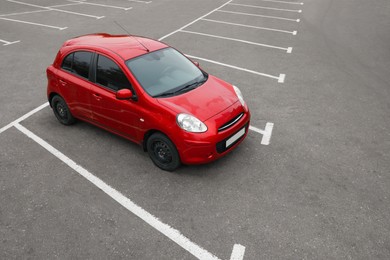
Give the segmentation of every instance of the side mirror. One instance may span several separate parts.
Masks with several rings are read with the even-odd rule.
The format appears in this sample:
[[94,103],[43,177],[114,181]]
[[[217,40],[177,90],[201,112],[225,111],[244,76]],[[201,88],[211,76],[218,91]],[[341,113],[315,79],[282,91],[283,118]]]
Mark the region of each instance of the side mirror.
[[199,62],[195,61],[192,62],[198,67],[200,67],[200,66]]
[[132,94],[131,90],[127,89],[121,89],[116,92],[116,98],[120,100],[128,100],[133,98],[133,94]]

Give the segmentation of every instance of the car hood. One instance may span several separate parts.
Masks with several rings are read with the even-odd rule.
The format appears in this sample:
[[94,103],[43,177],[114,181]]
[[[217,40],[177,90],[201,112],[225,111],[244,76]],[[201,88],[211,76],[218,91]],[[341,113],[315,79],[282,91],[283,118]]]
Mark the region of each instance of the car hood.
[[187,113],[193,115],[203,122],[222,111],[226,109],[239,100],[231,85],[209,74],[208,80],[202,85],[195,89],[180,95],[171,97],[157,99],[159,103],[177,113]]

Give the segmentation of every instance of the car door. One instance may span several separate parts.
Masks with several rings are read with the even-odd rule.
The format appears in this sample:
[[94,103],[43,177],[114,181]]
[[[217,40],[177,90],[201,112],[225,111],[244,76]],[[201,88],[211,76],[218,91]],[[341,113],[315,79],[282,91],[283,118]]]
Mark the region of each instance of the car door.
[[125,136],[135,141],[138,139],[139,117],[140,119],[137,102],[132,100],[118,100],[116,97],[116,92],[121,89],[126,88],[132,90],[131,84],[126,76],[119,66],[112,59],[100,54],[96,54],[95,71],[95,83],[91,90],[91,107],[94,119],[97,123],[112,131]]
[[93,56],[93,52],[83,51],[76,51],[67,55],[64,59],[61,65],[61,69],[57,72],[59,86],[61,94],[66,101],[72,112],[77,117],[91,119],[92,115],[90,107],[90,96],[91,82],[88,80],[90,76],[91,64]]

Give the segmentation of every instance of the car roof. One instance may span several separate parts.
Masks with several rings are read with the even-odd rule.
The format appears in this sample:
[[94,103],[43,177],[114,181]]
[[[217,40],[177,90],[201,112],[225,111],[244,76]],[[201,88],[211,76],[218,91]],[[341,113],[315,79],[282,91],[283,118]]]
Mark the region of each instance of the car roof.
[[168,47],[167,45],[161,42],[151,39],[145,37],[129,35],[113,35],[105,33],[98,33],[94,34],[90,34],[77,37],[69,40],[64,43],[63,47],[68,46],[74,46],[78,45],[83,46],[87,46],[93,48],[102,48],[115,53],[125,60],[133,58],[143,54],[164,48]]

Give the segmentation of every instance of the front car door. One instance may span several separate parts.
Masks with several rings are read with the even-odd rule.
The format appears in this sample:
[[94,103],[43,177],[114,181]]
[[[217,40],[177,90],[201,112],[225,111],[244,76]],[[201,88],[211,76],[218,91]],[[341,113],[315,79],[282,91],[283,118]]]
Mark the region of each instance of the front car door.
[[91,108],[95,122],[104,127],[112,131],[125,136],[135,141],[138,139],[139,118],[140,118],[137,106],[137,102],[132,100],[118,100],[116,97],[116,92],[121,89],[126,88],[132,90],[134,92],[128,79],[121,69],[112,59],[100,54],[96,54],[95,63],[95,83],[91,90]]

